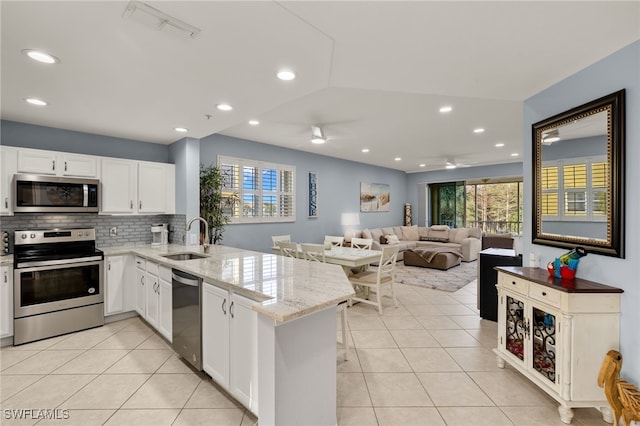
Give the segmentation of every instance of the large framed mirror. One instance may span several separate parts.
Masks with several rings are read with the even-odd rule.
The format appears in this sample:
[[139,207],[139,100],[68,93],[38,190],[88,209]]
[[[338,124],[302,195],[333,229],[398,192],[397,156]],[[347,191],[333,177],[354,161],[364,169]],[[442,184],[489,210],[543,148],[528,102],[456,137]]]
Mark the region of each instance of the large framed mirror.
[[589,252],[624,258],[625,108],[625,93],[624,89],[539,122],[532,125],[533,149],[533,243],[564,248],[583,247]]

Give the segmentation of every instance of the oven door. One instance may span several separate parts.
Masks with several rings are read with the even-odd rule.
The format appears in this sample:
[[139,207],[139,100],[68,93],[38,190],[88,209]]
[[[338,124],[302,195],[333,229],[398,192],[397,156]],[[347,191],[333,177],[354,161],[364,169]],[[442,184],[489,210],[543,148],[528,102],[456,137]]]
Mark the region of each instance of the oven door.
[[103,287],[103,260],[97,261],[81,262],[59,265],[41,266],[25,268],[18,268],[14,270],[14,317],[16,318],[56,311],[103,302],[104,298]]

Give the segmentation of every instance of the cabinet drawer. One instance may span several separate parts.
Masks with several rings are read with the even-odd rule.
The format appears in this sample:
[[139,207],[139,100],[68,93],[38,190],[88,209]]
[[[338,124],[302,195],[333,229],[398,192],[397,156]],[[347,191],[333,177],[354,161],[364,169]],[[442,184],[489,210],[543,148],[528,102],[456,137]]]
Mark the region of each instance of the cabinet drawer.
[[158,264],[148,261],[146,263],[146,271],[151,274],[157,276],[158,276]]
[[560,307],[561,293],[555,290],[540,286],[536,285],[532,285],[529,289],[529,297],[536,300],[543,302],[551,306],[556,307]]
[[529,285],[528,281],[518,278],[508,274],[500,273],[498,279],[500,287],[523,294],[527,296]]
[[144,270],[146,266],[146,262],[144,258],[136,256],[135,259],[136,267],[140,269]]
[[163,266],[159,266],[159,278],[170,283],[172,280],[172,273],[171,268],[170,268]]

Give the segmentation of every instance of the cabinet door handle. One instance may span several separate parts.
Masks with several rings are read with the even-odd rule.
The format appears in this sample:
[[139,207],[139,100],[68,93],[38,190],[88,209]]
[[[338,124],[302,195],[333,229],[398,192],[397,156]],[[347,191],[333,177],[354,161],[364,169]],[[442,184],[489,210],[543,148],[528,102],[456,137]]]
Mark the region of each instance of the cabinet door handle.
[[5,270],[4,277],[4,282],[7,283],[8,283],[8,274]]
[[224,314],[226,315],[227,311],[226,313],[226,299],[227,298],[223,299],[222,305],[221,307]]
[[111,266],[111,261],[109,261],[108,264],[108,269],[110,272]]
[[142,201],[139,201],[139,210],[142,210]]
[[514,281],[512,281],[512,285],[516,285],[516,282]]
[[133,210],[133,202],[131,199],[130,204],[130,209]]
[[234,318],[233,308],[234,306],[234,301],[232,301],[229,308],[229,311],[231,318]]
[[144,281],[144,276],[141,276],[141,284],[144,285],[145,284]]
[[546,296],[548,294],[546,292],[542,292],[542,296]]
[[67,169],[67,161],[65,161],[64,164],[64,170],[66,173]]
[[9,209],[7,208],[9,207],[8,205],[8,197],[5,197],[5,208]]
[[53,160],[52,163],[52,171],[55,171],[55,160]]

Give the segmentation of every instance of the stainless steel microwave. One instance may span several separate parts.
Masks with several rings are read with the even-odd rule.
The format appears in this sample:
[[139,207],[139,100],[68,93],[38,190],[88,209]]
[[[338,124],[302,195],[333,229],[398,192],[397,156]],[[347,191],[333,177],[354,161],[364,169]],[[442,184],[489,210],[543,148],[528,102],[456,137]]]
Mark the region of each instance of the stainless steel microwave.
[[61,213],[78,212],[99,212],[100,188],[100,181],[96,179],[61,177],[41,175],[21,174],[15,174],[13,178],[14,212],[57,212]]

